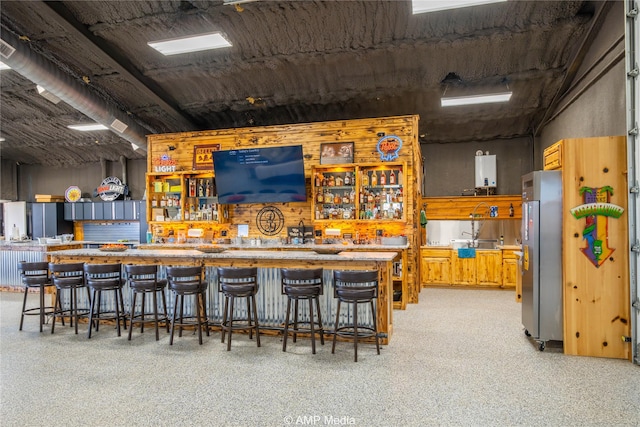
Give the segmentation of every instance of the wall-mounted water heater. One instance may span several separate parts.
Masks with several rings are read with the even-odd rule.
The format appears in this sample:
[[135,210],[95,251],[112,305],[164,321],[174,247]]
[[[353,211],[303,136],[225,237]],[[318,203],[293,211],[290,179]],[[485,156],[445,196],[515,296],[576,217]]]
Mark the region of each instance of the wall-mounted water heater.
[[493,188],[497,187],[496,157],[496,155],[480,154],[481,155],[476,154],[475,159],[475,188]]

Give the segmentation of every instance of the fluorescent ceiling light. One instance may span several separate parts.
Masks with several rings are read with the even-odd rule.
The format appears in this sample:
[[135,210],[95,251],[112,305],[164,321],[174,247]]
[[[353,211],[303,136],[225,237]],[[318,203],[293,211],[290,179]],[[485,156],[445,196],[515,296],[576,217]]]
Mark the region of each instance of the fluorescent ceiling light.
[[86,124],[68,125],[67,127],[74,130],[83,131],[108,130],[106,129],[109,129],[105,126],[101,124],[95,123],[88,123],[90,124]]
[[149,46],[157,50],[166,56],[178,54],[219,48],[232,46],[230,42],[219,32],[215,32],[213,33],[203,34],[195,36],[190,36],[166,40],[147,43]]
[[432,12],[466,7],[492,3],[503,2],[507,0],[412,0],[413,14]]
[[0,70],[11,69],[9,66],[4,63],[0,61]]
[[452,106],[469,105],[489,103],[505,102],[509,101],[512,95],[511,91],[507,92],[497,93],[490,94],[466,96],[446,97],[441,98],[441,106],[443,107]]
[[5,138],[4,137],[0,137],[0,142],[4,142],[5,140]]

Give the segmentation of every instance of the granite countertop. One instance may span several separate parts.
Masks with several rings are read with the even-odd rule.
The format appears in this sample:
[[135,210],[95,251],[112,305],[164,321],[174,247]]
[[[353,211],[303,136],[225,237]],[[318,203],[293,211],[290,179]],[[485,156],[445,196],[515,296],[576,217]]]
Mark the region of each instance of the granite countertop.
[[217,253],[204,253],[197,250],[183,249],[166,249],[160,250],[138,249],[130,249],[119,252],[104,252],[98,249],[70,249],[59,251],[52,251],[50,255],[59,256],[100,256],[124,258],[146,257],[181,258],[189,257],[200,258],[243,259],[302,260],[343,260],[347,259],[361,261],[393,261],[398,254],[394,251],[372,251],[368,252],[356,251],[344,251],[337,254],[320,254],[307,250],[276,251],[270,250],[227,250]]
[[398,251],[408,249],[409,244],[399,245],[363,244],[355,244],[351,243],[345,244],[306,244],[298,245],[278,243],[272,243],[256,245],[244,244],[239,245],[235,243],[227,244],[186,243],[176,244],[178,243],[159,243],[155,244],[142,244],[138,245],[138,249],[147,250],[195,249],[199,247],[219,247],[227,249],[236,250],[258,251],[263,250],[284,249],[288,252],[299,250],[300,251],[312,251],[316,249],[326,249],[348,251]]

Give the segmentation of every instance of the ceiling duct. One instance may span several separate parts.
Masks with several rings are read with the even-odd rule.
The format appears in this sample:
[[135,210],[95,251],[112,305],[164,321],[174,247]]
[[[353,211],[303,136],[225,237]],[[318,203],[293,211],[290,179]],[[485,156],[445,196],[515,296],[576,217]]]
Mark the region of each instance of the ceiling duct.
[[64,73],[52,62],[31,50],[26,43],[19,40],[2,27],[0,45],[0,59],[15,71],[36,84],[41,86],[49,92],[98,123],[105,125],[113,132],[131,143],[133,149],[146,152],[146,130],[130,118],[127,114],[94,93],[83,84]]

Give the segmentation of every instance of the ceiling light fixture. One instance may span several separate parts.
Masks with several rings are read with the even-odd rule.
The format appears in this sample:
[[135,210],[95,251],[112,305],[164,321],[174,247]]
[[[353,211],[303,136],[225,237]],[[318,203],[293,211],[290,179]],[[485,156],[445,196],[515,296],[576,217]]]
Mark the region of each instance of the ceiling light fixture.
[[152,42],[148,42],[147,44],[161,53],[166,56],[190,52],[193,52],[233,46],[232,45],[221,32],[217,32],[178,38]]
[[4,142],[6,139],[4,137],[0,137],[0,142]]
[[441,107],[469,105],[504,102],[508,102],[512,95],[512,91],[496,93],[489,94],[465,96],[445,97],[441,97]]
[[88,123],[90,124],[86,124],[68,125],[67,127],[74,130],[81,131],[90,131],[103,130],[107,130],[109,129],[105,126],[101,124],[95,123]]
[[462,8],[466,7],[508,1],[506,0],[412,0],[412,13],[415,14],[433,12],[451,9]]
[[0,70],[11,69],[9,66],[4,63],[0,61]]
[[62,100],[41,86],[37,84],[37,89],[38,93],[46,99],[54,104],[57,104]]

